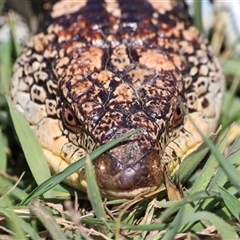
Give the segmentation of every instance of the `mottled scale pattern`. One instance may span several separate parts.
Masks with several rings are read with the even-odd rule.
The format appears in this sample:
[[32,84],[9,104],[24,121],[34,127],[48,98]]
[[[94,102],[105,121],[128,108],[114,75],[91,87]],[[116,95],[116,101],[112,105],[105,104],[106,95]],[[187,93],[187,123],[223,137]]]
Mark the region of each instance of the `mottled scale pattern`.
[[[156,1],[98,0],[69,1],[63,0],[47,5],[49,14],[45,19],[38,33],[30,39],[15,64],[11,87],[12,98],[20,112],[24,115],[38,138],[53,173],[59,172],[78,159],[99,146],[136,129],[142,130],[102,155],[94,161],[95,172],[98,184],[103,196],[117,198],[132,198],[145,192],[153,191],[164,182],[164,174],[170,175],[174,173],[185,156],[197,148],[203,140],[189,120],[193,120],[201,130],[207,136],[215,130],[219,119],[224,91],[224,79],[219,63],[207,41],[194,26],[183,1]],[[76,188],[87,191],[84,167],[68,178],[65,182]],[[183,107],[187,109],[189,114],[184,114]]]

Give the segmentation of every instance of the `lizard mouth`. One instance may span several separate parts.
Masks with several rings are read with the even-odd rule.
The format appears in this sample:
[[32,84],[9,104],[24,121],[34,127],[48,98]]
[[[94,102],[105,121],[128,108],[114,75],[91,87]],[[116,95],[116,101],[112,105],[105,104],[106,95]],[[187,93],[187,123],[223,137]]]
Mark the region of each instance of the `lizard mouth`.
[[[154,191],[163,181],[163,174],[161,169],[160,162],[159,152],[155,150],[152,150],[147,153],[145,151],[140,158],[136,160],[136,157],[140,156],[139,152],[135,154],[133,153],[131,154],[134,159],[129,159],[126,162],[126,158],[122,159],[115,156],[113,154],[119,150],[114,150],[100,156],[94,163],[95,168],[95,172],[98,185],[102,194],[106,196],[111,196],[114,198],[132,198],[137,196],[142,193],[147,192]],[[123,146],[124,149],[127,146]],[[127,155],[126,151],[124,154]]]

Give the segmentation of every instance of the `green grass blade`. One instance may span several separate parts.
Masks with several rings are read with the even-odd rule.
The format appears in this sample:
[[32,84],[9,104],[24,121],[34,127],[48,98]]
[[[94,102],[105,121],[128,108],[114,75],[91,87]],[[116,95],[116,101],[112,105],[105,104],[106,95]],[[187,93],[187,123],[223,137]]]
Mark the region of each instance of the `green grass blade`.
[[[182,207],[189,203],[192,203],[196,201],[201,200],[212,198],[220,198],[220,196],[218,193],[210,191],[200,191],[185,197],[182,199],[173,203],[171,207],[167,209],[162,213],[158,219],[158,222],[162,223],[163,222],[168,219],[171,215],[177,211]],[[171,224],[175,224],[174,220]],[[182,215],[185,216],[185,215],[186,214]]]
[[14,16],[15,15],[10,12],[9,14],[9,18],[10,26],[12,37],[13,42],[15,51],[17,56],[19,56],[21,52],[21,47],[17,40],[17,38],[15,28],[16,24],[16,20]]
[[[204,158],[209,151],[209,147],[204,141],[195,151],[190,154],[184,159],[180,165],[180,166],[175,175],[177,178],[177,180],[179,180],[182,182],[184,182],[196,168]],[[216,134],[211,134],[213,135],[209,137],[212,141],[216,140],[216,138],[218,134],[219,131],[218,130]]]
[[[240,81],[240,75],[237,75],[237,73],[240,73],[239,69],[237,68],[238,70],[235,69],[234,78],[232,82],[229,90],[225,95],[222,111],[221,120],[223,127],[231,125],[235,120],[235,123],[238,119],[240,120],[239,112],[240,110],[240,104],[239,106],[240,99],[235,97],[238,90]],[[237,64],[239,65],[239,60]]]
[[213,154],[216,158],[219,164],[225,173],[228,177],[231,182],[238,190],[240,193],[240,176],[239,171],[237,171],[233,165],[228,163],[221,153],[218,150],[213,144],[211,141],[210,141],[205,137],[204,136],[204,140],[208,143],[211,150]]
[[5,0],[1,0],[3,1],[0,1],[0,13],[1,13],[5,3]]
[[[6,170],[7,162],[7,158],[6,149],[7,147],[5,143],[3,134],[2,133],[1,128],[0,130],[0,171],[5,172]],[[1,181],[3,179],[1,179],[2,177],[0,176]]]
[[162,240],[165,240],[174,239],[174,238],[178,231],[180,224],[181,226],[183,216],[182,215],[183,211],[179,211],[179,214],[175,217],[174,222],[175,220],[175,224],[172,225],[172,229],[171,227],[170,230],[167,231],[162,238]]
[[238,221],[239,223],[240,221],[240,201],[234,196],[230,194],[229,193],[227,190],[221,187],[219,187],[219,192],[221,195],[226,206],[229,210],[235,217]]
[[10,201],[5,199],[6,203],[5,203],[8,208],[4,207],[0,207],[0,213],[7,217],[9,220],[11,224],[11,228],[14,233],[16,234],[15,237],[10,239],[22,239],[20,240],[29,239],[25,236],[24,232],[28,234],[33,239],[39,240],[41,239],[36,232],[29,223],[26,222],[15,213],[10,203]]
[[191,118],[190,119],[191,123],[192,123],[204,141],[206,142],[210,149],[213,155],[214,155],[220,166],[228,177],[231,182],[236,188],[240,193],[240,176],[239,171],[237,171],[233,165],[229,164],[221,153],[214,145],[211,140],[206,137],[197,126]]
[[[28,197],[21,202],[20,205],[24,205],[28,204],[31,200],[32,198],[36,198],[40,196],[61,182],[79,169],[85,166],[86,157],[84,157],[79,160],[75,162],[68,167],[63,171],[57,174],[56,174],[44,182],[39,186],[32,191],[28,196]],[[90,152],[90,156],[91,160],[93,160],[109,149],[111,148],[120,142],[126,139],[132,135],[138,132],[140,130],[136,130],[129,133],[125,134],[119,138],[111,141],[111,142],[105,144],[97,149],[91,153]]]
[[0,44],[0,93],[8,93],[9,91],[9,80],[11,76],[12,70],[11,53],[12,49],[12,45],[11,41],[10,41]]
[[[14,106],[9,97],[7,96],[6,98],[15,129],[23,150],[29,166],[34,177],[38,185],[39,185],[51,176],[49,168],[45,157],[37,139],[33,132],[24,118],[21,113],[20,114]],[[54,192],[50,191],[44,195],[47,198],[54,198]]]
[[[216,174],[216,170],[219,164],[219,163],[216,158],[213,154],[209,156],[206,163],[200,173],[198,177],[190,191],[190,195],[191,194],[204,190],[205,189],[211,190],[207,188],[210,184],[210,183]],[[218,152],[223,151],[226,146],[226,143],[228,138],[228,134],[226,134],[219,144],[218,149],[214,145],[214,147]],[[184,215],[187,215],[195,211],[200,207],[201,209],[201,206],[196,204],[194,206],[190,205],[187,206],[184,210]],[[180,231],[184,231],[190,227],[186,225],[184,228],[180,229]],[[211,200],[207,201],[210,202],[210,201]],[[172,221],[175,222],[175,221],[176,220]]]
[[[142,225],[132,225],[125,223],[121,222],[120,228],[126,230],[131,230],[144,231],[161,230],[166,229],[168,225],[166,224],[160,224]],[[103,221],[99,219],[95,219],[86,217],[87,218],[82,218],[81,222],[84,224],[91,224],[97,226],[106,225],[106,222]],[[107,221],[107,225],[112,228],[115,229],[117,224],[116,221]]]
[[[187,216],[182,218],[181,223],[182,224],[187,224],[192,222],[203,221],[209,222],[213,225],[215,226],[221,237],[221,239],[238,239],[238,237],[235,231],[234,232],[234,228],[230,227],[228,223],[227,223],[219,217],[212,213],[205,211],[201,211],[203,212],[198,212]],[[122,222],[120,226],[121,229],[132,230],[142,231],[147,230],[145,231],[150,231],[159,230],[157,231],[165,230],[169,228],[172,229],[174,228],[173,223],[168,224],[170,225],[160,223],[156,223],[148,225],[131,225]],[[105,225],[105,223],[98,219],[94,219],[84,218],[83,217],[82,222],[88,224],[91,222],[91,224],[98,225]],[[111,221],[107,221],[107,225],[113,228],[113,229],[116,228],[116,222]]]
[[[237,193],[237,190],[233,186],[228,184],[228,178],[221,168],[218,168],[214,174],[214,175],[208,187],[208,190],[211,191],[215,192],[219,192],[219,186],[228,186],[227,190],[229,194],[233,195]],[[218,205],[219,200],[215,198],[211,199],[207,199],[203,201],[199,202],[199,204],[195,205],[194,211],[199,211],[197,210],[204,209],[210,211],[214,210],[216,205],[217,203]],[[232,165],[238,164],[239,166],[239,152],[235,150],[240,148],[240,141],[237,141],[233,144],[232,151],[234,151],[234,154],[232,154],[225,160],[230,164],[234,164]],[[227,221],[232,219],[233,217],[224,204],[223,207],[216,212],[217,215],[222,217],[223,218]],[[196,224],[193,229],[192,227],[191,229],[197,231],[201,231],[196,229],[200,228],[202,231],[202,225],[200,224]],[[190,225],[189,223],[189,226],[184,226],[183,232],[184,231],[189,230]]]
[[194,0],[194,23],[197,28],[202,32],[203,32],[202,16],[202,1],[196,0]]
[[103,207],[103,205],[101,197],[98,186],[96,180],[94,169],[91,161],[89,155],[87,155],[86,158],[85,171],[86,169],[86,180],[88,185],[87,186],[87,193],[92,206],[94,212],[99,219],[105,220],[107,219],[105,211]]
[[181,224],[184,225],[190,223],[192,223],[198,221],[204,221],[209,222],[213,225],[215,226],[221,237],[221,239],[229,239],[233,240],[235,239],[239,239],[237,234],[232,227],[219,217],[212,213],[205,211],[201,211],[203,212],[197,212],[193,214],[183,217]]
[[[153,204],[149,204],[146,210],[146,211],[145,215],[143,219],[139,224],[140,225],[146,225],[151,224],[152,220],[153,222],[154,216],[154,211],[155,209]],[[146,236],[148,232],[147,231],[143,231],[141,232],[139,237],[133,238],[135,240],[140,239],[138,240],[142,239],[146,239]]]
[[0,180],[0,206],[3,206],[1,201],[5,194],[9,195],[15,198],[16,199],[22,200],[27,197],[28,194],[22,190],[17,187],[7,179],[6,179],[2,177]]
[[227,60],[226,58],[222,64],[222,67],[225,74],[228,75],[233,75],[233,76],[235,75],[239,77],[240,77],[239,64],[239,58],[227,58]]
[[[216,158],[212,155],[211,154],[207,161],[200,173],[199,176],[191,189],[190,193],[194,193],[206,189],[215,173],[216,169],[218,165],[218,160],[217,162]],[[221,151],[225,148],[227,139],[227,136],[225,136],[225,137],[220,143],[218,147],[218,150]]]
[[[219,186],[223,187],[229,180],[227,175],[224,173],[223,169],[219,168],[216,172],[210,184],[209,185],[209,190],[213,191],[217,191],[218,193],[218,188]],[[240,164],[239,159],[240,139],[234,143],[233,146],[232,150],[234,150],[234,153],[233,153],[226,158],[226,160],[227,164],[239,166]],[[235,151],[237,147],[238,151]]]

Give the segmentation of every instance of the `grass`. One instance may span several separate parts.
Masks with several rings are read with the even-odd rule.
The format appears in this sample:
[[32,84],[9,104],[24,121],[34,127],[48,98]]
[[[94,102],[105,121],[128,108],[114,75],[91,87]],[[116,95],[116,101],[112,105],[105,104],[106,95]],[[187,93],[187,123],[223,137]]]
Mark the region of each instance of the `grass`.
[[[234,123],[240,123],[240,101],[238,94],[240,73],[238,69],[240,59],[229,54],[231,48],[225,48],[224,51],[218,52],[229,87],[226,94],[220,122],[222,128],[214,135],[209,138],[193,153],[185,159],[175,177],[176,182],[181,181],[184,185],[182,199],[177,201],[167,201],[165,188],[160,188],[158,192],[145,198],[140,197],[132,200],[102,200],[95,181],[92,165],[90,160],[105,151],[105,147],[98,149],[84,159],[76,163],[64,172],[51,177],[37,140],[30,130],[24,119],[12,106],[8,96],[8,88],[13,64],[16,54],[16,47],[13,40],[0,45],[0,110],[0,239],[4,237],[11,239],[42,239],[50,236],[53,239],[188,239],[195,236],[200,238],[207,237],[214,239],[238,239],[240,214],[240,203],[239,199],[240,181],[239,173],[240,163],[240,138],[235,138],[236,132],[240,128]],[[59,183],[77,167],[86,166],[89,195],[75,191]],[[220,32],[214,30],[211,39],[211,43],[215,49],[223,49],[216,46],[222,45]],[[203,166],[196,172],[192,171],[197,164]],[[229,139],[235,139],[229,145]],[[201,27],[201,22],[196,24]]]

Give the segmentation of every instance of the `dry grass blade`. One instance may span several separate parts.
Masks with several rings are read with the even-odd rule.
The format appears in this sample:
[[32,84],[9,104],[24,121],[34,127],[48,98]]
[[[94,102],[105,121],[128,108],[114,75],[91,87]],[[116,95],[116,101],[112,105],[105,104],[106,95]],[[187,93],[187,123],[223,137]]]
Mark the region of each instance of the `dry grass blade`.
[[38,200],[33,200],[30,205],[29,207],[31,211],[38,219],[44,226],[48,231],[52,237],[52,238],[57,240],[58,239],[67,240],[67,239],[64,234],[61,230],[59,226],[55,221],[44,208],[40,203]]

